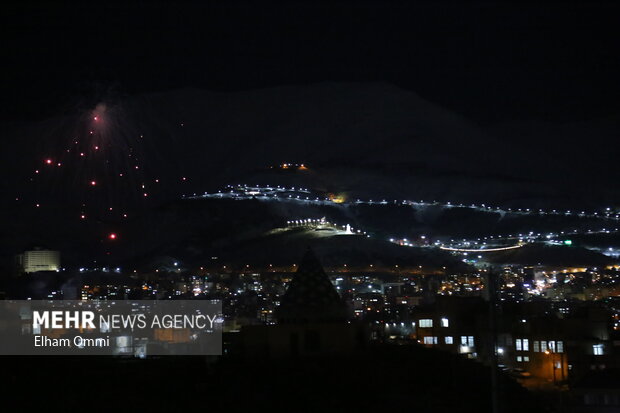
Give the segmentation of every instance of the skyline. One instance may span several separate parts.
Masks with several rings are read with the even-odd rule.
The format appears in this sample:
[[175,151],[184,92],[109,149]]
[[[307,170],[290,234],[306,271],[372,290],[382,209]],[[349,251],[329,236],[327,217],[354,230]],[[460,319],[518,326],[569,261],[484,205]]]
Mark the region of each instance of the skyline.
[[355,1],[311,2],[111,1],[97,4],[11,0],[2,10],[3,65],[0,132],[0,357],[7,372],[0,381],[10,410],[40,411],[57,401],[66,411],[121,410],[178,411],[375,412],[392,411],[503,413],[604,413],[620,408],[620,172],[616,148],[620,129],[619,2]]

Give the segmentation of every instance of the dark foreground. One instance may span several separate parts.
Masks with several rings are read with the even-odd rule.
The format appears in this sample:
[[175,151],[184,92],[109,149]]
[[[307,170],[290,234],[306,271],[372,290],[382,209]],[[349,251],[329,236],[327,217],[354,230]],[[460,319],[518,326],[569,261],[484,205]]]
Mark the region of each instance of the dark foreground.
[[[98,411],[102,410],[139,411],[198,411],[341,412],[368,412],[414,410],[418,412],[491,412],[490,370],[480,364],[455,356],[424,348],[397,346],[381,346],[347,357],[329,357],[274,360],[250,360],[239,357],[225,357],[215,360],[202,357],[170,357],[142,360],[99,357],[2,357],[2,373],[3,404],[17,411],[43,411],[58,406],[63,411]],[[506,376],[500,375],[498,395],[501,412],[531,412],[548,411],[540,400]]]

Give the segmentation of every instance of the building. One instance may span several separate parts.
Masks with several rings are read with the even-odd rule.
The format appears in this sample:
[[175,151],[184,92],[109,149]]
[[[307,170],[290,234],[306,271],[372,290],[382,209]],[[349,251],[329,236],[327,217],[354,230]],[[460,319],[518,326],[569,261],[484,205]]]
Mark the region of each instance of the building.
[[275,312],[276,325],[244,326],[241,331],[243,351],[246,356],[256,356],[276,358],[342,354],[349,354],[365,347],[369,335],[367,329],[361,324],[354,322],[348,322],[350,315],[345,304],[326,274],[314,253],[309,249],[301,261],[299,267]]
[[[605,308],[595,303],[581,303],[569,312],[555,310],[552,302],[536,301],[525,303],[504,303],[497,316],[496,339],[490,326],[488,303],[479,298],[467,297],[438,297],[435,303],[416,309],[413,314],[414,332],[412,336],[422,345],[458,354],[490,364],[496,354],[498,364],[509,371],[524,372],[539,380],[528,380],[537,383],[543,382],[556,385],[570,384],[593,372],[620,368],[620,340],[615,339],[617,331],[613,330],[611,313]],[[386,330],[395,328],[386,323]],[[562,310],[570,303],[562,303]]]
[[42,271],[60,271],[60,252],[58,251],[37,248],[33,250],[27,251],[17,256],[17,263],[20,273],[32,273]]
[[549,311],[549,314],[529,314],[518,320],[506,323],[504,327],[510,338],[505,341],[505,365],[514,365],[528,371],[533,375],[557,384],[568,380],[572,382],[594,371],[620,367],[616,346],[612,337],[611,315],[604,307],[585,303],[569,314],[559,314]]
[[476,297],[447,297],[439,296],[433,304],[414,310],[415,337],[420,344],[434,347],[454,353],[461,354],[469,358],[478,358],[488,350],[489,328],[489,322],[487,317],[488,305],[483,299]]
[[578,413],[610,413],[620,411],[620,370],[616,369],[608,369],[606,370],[598,370],[590,372],[574,384],[572,397],[568,404],[571,408],[566,411]]

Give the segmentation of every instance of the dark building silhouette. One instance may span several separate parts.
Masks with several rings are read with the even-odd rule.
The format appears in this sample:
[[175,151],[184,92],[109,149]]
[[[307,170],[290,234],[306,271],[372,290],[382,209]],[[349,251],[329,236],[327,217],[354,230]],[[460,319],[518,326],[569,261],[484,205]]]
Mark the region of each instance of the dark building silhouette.
[[276,314],[278,324],[329,322],[344,322],[347,318],[347,307],[324,271],[318,259],[312,250],[308,249],[303,257],[296,273],[282,298]]
[[308,249],[303,257],[296,273],[282,298],[281,303],[276,312],[277,325],[263,326],[245,326],[242,330],[242,346],[244,354],[272,357],[291,357],[351,353],[363,348],[368,340],[368,330],[362,325],[348,320],[347,307],[330,281],[314,252]]

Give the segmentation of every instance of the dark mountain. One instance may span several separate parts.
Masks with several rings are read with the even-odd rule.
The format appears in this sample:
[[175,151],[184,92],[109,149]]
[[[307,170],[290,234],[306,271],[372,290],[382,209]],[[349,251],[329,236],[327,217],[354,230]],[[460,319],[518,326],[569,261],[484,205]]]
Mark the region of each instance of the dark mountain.
[[[559,150],[564,141],[555,133],[547,139],[514,137],[498,128],[487,133],[463,117],[428,102],[413,93],[385,83],[323,83],[304,86],[292,86],[228,93],[187,89],[134,97],[112,96],[102,102],[79,103],[71,112],[38,122],[2,124],[0,160],[3,176],[12,178],[1,180],[2,206],[7,222],[2,239],[16,250],[30,244],[62,245],[78,243],[71,253],[80,255],[82,249],[106,251],[105,238],[109,232],[124,230],[127,220],[140,219],[163,202],[179,199],[180,195],[214,190],[228,183],[303,184],[324,192],[341,192],[350,198],[361,197],[431,199],[531,207],[565,205],[597,205],[616,200],[607,183],[615,177],[613,168],[605,173],[612,152],[603,148],[590,148],[580,159],[568,158]],[[285,162],[302,162],[310,166],[306,174],[284,174],[270,167]],[[571,136],[587,139],[587,127],[573,130]],[[610,131],[609,123],[600,129]],[[87,223],[78,221],[83,214]]]

